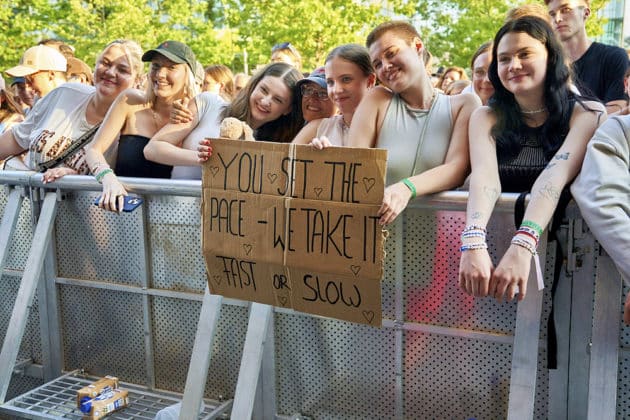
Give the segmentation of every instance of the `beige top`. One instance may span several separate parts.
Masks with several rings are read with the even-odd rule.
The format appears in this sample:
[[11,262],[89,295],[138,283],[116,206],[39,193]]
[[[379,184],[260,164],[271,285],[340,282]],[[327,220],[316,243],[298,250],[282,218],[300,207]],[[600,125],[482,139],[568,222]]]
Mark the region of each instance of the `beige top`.
[[438,93],[429,110],[419,110],[408,107],[398,94],[394,94],[387,110],[379,136],[375,147],[388,150],[388,159],[386,184],[391,185],[403,179],[423,172],[443,164],[449,147],[453,130],[453,124],[450,100],[448,96]]
[[326,136],[334,146],[346,146],[348,143],[348,135],[349,127],[345,123],[342,115],[336,115],[332,117],[323,119],[317,129],[317,137]]

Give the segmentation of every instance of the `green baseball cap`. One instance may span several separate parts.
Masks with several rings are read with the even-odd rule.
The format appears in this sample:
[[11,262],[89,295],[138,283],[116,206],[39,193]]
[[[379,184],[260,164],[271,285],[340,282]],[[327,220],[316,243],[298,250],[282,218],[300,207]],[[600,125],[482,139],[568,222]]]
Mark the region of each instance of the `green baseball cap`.
[[157,48],[145,52],[142,57],[142,62],[150,62],[155,55],[155,54],[159,54],[176,63],[181,64],[187,64],[194,74],[196,65],[196,60],[195,55],[191,49],[184,43],[177,41],[170,40],[162,42]]

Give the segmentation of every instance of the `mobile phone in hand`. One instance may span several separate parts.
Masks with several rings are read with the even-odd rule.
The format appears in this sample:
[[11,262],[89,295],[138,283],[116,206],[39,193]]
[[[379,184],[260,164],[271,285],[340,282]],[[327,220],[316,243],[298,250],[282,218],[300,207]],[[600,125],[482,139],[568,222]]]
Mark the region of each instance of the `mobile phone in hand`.
[[[128,195],[124,197],[124,202],[122,211],[125,212],[131,212],[135,210],[137,208],[143,203],[143,199],[137,196]],[[94,201],[94,205],[98,205],[100,200],[101,200],[101,196],[100,196]]]

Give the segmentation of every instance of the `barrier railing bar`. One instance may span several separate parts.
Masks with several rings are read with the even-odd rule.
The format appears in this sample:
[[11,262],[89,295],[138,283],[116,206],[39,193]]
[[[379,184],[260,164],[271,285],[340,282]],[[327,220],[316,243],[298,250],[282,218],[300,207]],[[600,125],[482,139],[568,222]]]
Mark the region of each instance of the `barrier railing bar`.
[[[100,192],[103,188],[92,176],[78,175],[68,175],[52,183],[43,184],[43,174],[26,171],[0,171],[0,184],[17,185],[78,191],[91,191]],[[145,178],[120,177],[121,182],[127,187],[128,191],[139,194],[201,197],[201,181],[195,180],[172,180]],[[465,211],[468,197],[468,191],[448,191],[437,194],[419,197],[409,204],[408,208],[421,209],[458,210]],[[509,193],[502,193],[495,206],[495,212],[513,212],[515,202],[519,194]]]
[[404,419],[404,335],[401,326],[405,323],[404,310],[404,274],[403,270],[404,242],[403,217],[398,217],[395,221],[393,227],[395,234],[396,242],[394,250],[394,261],[395,271],[394,275],[395,289],[394,303],[395,319],[394,323],[395,335],[395,353],[394,357],[395,369],[395,419]]
[[590,355],[588,410],[587,419],[614,419],[616,415],[619,360],[619,337],[620,311],[614,309],[619,307],[622,294],[622,282],[619,273],[608,255],[603,255],[598,258],[595,287],[595,299],[592,329],[592,345]]
[[0,403],[4,403],[14,366],[25,329],[33,299],[42,271],[45,254],[49,244],[57,207],[57,194],[53,192],[45,195],[44,202],[38,223],[33,236],[33,241],[25,267],[24,273],[15,302],[12,314],[0,354]]
[[[155,389],[155,365],[153,339],[153,323],[152,318],[151,300],[148,294],[142,294],[142,301],[143,325],[145,352],[145,357],[146,379],[149,389]],[[151,248],[149,234],[148,235],[147,210],[146,204],[143,203],[140,207],[139,212],[137,216],[140,222],[140,234],[141,238],[140,243],[140,261],[139,266],[142,272],[140,276],[141,286],[145,290],[152,286]]]
[[267,328],[273,327],[270,325],[272,306],[256,303],[252,303],[251,305],[247,330],[234,398],[234,402],[231,417],[235,419],[250,419],[252,415],[257,385],[261,370],[264,342],[267,336]]
[[269,323],[271,324],[267,330],[267,335],[263,347],[263,353],[261,371],[257,387],[255,407],[252,417],[255,420],[263,420],[275,418],[277,414],[276,391],[275,347],[275,335],[274,312],[271,310]]
[[222,303],[222,297],[218,295],[211,295],[207,287],[203,296],[203,303],[201,309],[188,371],[182,402],[182,406],[179,418],[181,420],[190,420],[197,419],[201,402],[203,398],[216,330],[220,316]]
[[[527,292],[525,299],[518,303],[517,310],[514,342],[512,348],[512,364],[510,380],[508,407],[508,420],[534,419],[535,399],[539,334],[543,295],[543,290],[538,290],[535,268],[533,262],[529,274]],[[546,263],[547,231],[545,231],[540,239],[538,251],[540,259],[541,267],[543,274]]]
[[3,271],[10,247],[10,240],[17,224],[23,198],[21,191],[15,188],[10,190],[0,225],[0,275]]
[[568,272],[572,275],[571,288],[572,292],[571,299],[570,348],[568,401],[567,410],[568,418],[580,418],[588,411],[590,351],[589,344],[591,342],[593,315],[594,278],[596,273],[595,258],[596,241],[592,235],[585,235],[586,227],[581,218],[569,220],[568,263]]

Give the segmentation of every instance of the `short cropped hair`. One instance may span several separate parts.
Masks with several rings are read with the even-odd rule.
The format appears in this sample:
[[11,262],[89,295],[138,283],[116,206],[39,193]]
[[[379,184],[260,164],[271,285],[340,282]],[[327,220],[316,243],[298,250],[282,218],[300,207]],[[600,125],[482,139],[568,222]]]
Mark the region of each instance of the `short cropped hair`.
[[419,33],[413,25],[405,21],[389,21],[381,24],[371,31],[366,40],[366,46],[368,48],[387,32],[394,32],[409,44],[411,44],[414,38],[421,38]]

